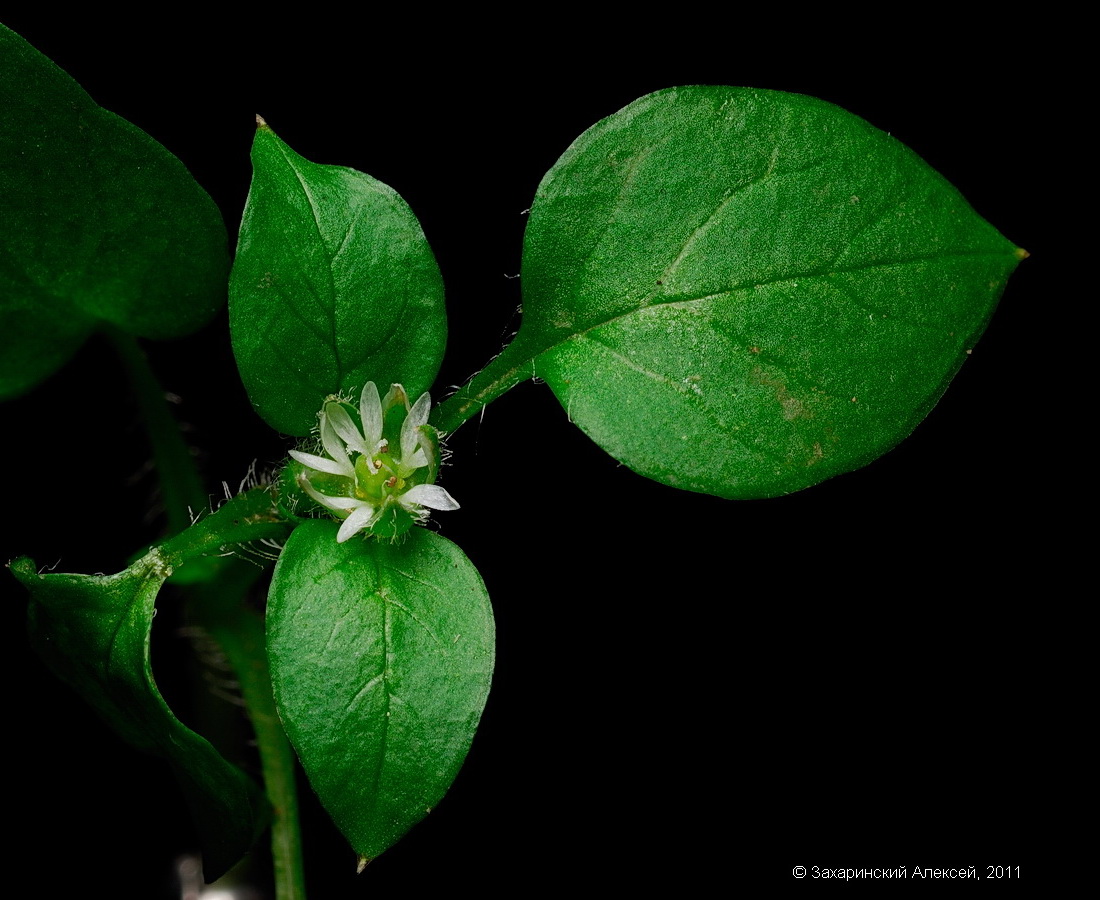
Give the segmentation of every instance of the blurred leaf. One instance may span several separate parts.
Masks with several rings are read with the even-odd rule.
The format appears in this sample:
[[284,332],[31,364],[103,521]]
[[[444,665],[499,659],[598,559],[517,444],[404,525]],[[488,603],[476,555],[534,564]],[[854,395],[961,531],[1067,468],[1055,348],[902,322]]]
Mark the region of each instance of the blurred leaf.
[[208,321],[224,300],[228,265],[227,238],[218,209],[176,158],[135,126],[96,105],[76,82],[17,35],[0,24],[0,195],[5,200],[0,230],[0,398],[23,393],[64,363],[99,322],[110,322],[128,333],[149,338],[170,338],[190,333]]
[[253,144],[253,180],[242,223],[237,254],[231,278],[230,307],[233,346],[240,372],[256,410],[271,426],[287,434],[305,436],[316,424],[316,416],[326,396],[341,393],[356,396],[368,380],[384,385],[399,381],[413,398],[432,387],[447,342],[442,277],[419,223],[407,205],[391,188],[363,173],[348,168],[314,164],[294,152],[262,123]]
[[255,784],[226,760],[203,738],[186,727],[174,716],[157,689],[150,666],[149,641],[155,598],[171,569],[164,554],[155,548],[124,571],[111,577],[68,574],[37,574],[33,562],[25,557],[11,563],[12,572],[30,590],[29,625],[33,645],[52,670],[86,700],[124,740],[136,747],[167,759],[177,777],[196,823],[203,846],[205,875],[211,879],[219,877],[248,851],[266,822],[266,804]]
[[472,741],[488,693],[494,660],[494,625],[488,596],[477,570],[454,544],[426,529],[414,528],[402,544],[360,539],[337,544],[335,523],[311,520],[294,530],[276,568],[268,603],[268,643],[276,701],[285,727],[319,798],[362,860],[371,860],[392,845],[439,802],[456,775]]

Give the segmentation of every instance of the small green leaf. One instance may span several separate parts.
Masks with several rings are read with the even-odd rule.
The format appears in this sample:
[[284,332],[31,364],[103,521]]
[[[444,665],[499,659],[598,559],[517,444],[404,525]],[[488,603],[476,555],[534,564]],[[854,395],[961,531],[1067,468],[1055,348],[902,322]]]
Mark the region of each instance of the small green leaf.
[[176,158],[134,125],[99,107],[72,78],[10,30],[0,24],[0,195],[5,200],[0,230],[0,398],[23,393],[66,361],[99,322],[108,322],[131,334],[152,338],[178,337],[206,324],[224,300],[228,266],[227,237],[218,209]]
[[432,386],[447,340],[442,277],[419,223],[407,205],[391,188],[363,173],[348,168],[314,164],[295,153],[262,122],[255,135],[252,156],[254,172],[230,283],[230,308],[233,348],[241,374],[256,411],[274,428],[297,437],[309,433],[326,396],[337,393],[356,394],[368,380],[384,385],[400,381],[414,398]]
[[767,497],[792,492],[864,465],[904,439],[934,406],[985,327],[1010,274],[1023,254],[975,213],[957,191],[901,143],[835,106],[805,96],[729,87],[687,87],[650,94],[588,130],[571,146],[540,183],[527,227],[523,261],[524,321],[515,342],[436,416],[444,431],[532,371],[548,383],[572,420],[611,455],[644,475],[673,486],[733,498]]
[[476,569],[454,544],[426,529],[414,528],[402,544],[360,539],[337,545],[335,523],[311,520],[294,530],[276,567],[268,603],[268,643],[276,703],[289,736],[317,794],[362,861],[370,861],[393,844],[438,803],[456,775],[472,740],[488,694],[494,659],[494,627],[488,595]]
[[266,821],[266,803],[255,785],[206,741],[177,720],[158,691],[150,666],[149,641],[155,598],[170,570],[165,555],[155,548],[123,572],[115,575],[37,574],[33,562],[25,557],[11,563],[12,572],[30,590],[29,625],[33,645],[52,670],[76,691],[131,745],[167,759],[180,783],[200,833],[206,878],[217,878],[248,852]]

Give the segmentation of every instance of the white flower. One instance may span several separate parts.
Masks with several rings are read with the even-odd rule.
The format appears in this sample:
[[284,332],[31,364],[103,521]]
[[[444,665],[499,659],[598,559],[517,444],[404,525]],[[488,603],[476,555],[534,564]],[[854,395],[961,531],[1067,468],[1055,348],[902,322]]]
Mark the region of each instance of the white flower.
[[[392,385],[385,398],[381,400],[375,383],[367,382],[360,395],[359,410],[360,426],[356,424],[345,403],[331,396],[319,414],[319,439],[326,456],[295,450],[289,452],[292,458],[306,468],[297,475],[297,483],[314,501],[344,520],[336,537],[342,543],[361,531],[392,538],[427,520],[430,509],[446,511],[460,507],[446,490],[434,484],[439,464],[439,440],[436,431],[426,424],[431,404],[429,393],[425,393],[411,406],[402,385]],[[386,433],[386,420],[389,415],[391,429],[397,429],[392,411],[403,406],[406,412],[396,435]]]

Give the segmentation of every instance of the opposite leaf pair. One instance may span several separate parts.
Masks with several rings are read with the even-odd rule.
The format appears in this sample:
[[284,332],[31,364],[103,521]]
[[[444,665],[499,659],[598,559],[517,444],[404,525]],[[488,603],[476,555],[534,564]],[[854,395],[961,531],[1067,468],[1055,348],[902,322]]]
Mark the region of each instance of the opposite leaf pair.
[[[523,325],[512,344],[431,415],[438,428],[451,432],[501,394],[534,374],[546,380],[573,420],[607,451],[641,473],[673,486],[737,499],[792,492],[870,461],[900,441],[930,410],[980,334],[1021,253],[978,217],[955,190],[907,149],[860,120],[814,98],[737,88],[692,86],[646,96],[583,134],[543,179],[531,210],[523,248]],[[377,770],[407,777],[430,770],[438,746],[443,760],[461,759],[488,684],[489,668],[460,669],[486,657],[487,645],[474,646],[448,677],[436,656],[416,656],[421,671],[387,674],[380,657],[365,670],[348,670],[348,684],[376,697],[369,715],[344,717],[340,703],[323,703],[329,683],[305,679],[347,629],[381,653],[395,623],[437,652],[443,645],[434,618],[474,609],[455,590],[426,606],[391,602],[392,592],[365,577],[390,573],[407,586],[434,536],[415,528],[404,545],[346,540],[377,516],[379,478],[401,478],[422,449],[430,473],[432,437],[400,436],[400,463],[377,454],[398,440],[381,427],[372,384],[360,404],[361,431],[338,402],[325,401],[319,434],[328,458],[295,450],[294,459],[316,472],[299,482],[315,501],[345,519],[339,530],[314,522],[295,531],[276,570],[268,614],[276,688],[287,729],[320,796],[362,856],[371,833],[358,817],[401,794],[400,779],[371,781],[369,790],[346,790],[358,771],[347,747],[389,733],[386,718],[413,705],[391,687],[407,679],[423,688],[415,728],[420,748]],[[443,331],[429,249],[401,203],[365,175],[303,161],[262,126],[254,150],[255,177],[234,274],[231,307],[239,365],[258,412],[293,434],[312,416],[322,388],[282,361],[308,342],[326,392],[354,391],[360,377],[426,377],[432,357],[412,352],[419,332],[429,350]],[[365,229],[390,240],[385,255],[371,242],[361,285],[346,249]],[[360,573],[372,605],[359,608],[352,573]],[[344,364],[344,346],[373,348],[354,357],[354,373]],[[399,318],[409,304],[423,310],[419,327]],[[333,746],[331,721],[355,722]],[[320,631],[305,650],[296,637],[306,625]],[[434,674],[467,686],[452,697]],[[389,277],[399,288],[381,298],[377,282]],[[265,345],[250,338],[256,313]],[[422,492],[439,509],[454,501]],[[358,616],[375,616],[371,638]],[[396,820],[416,820],[409,805]],[[421,276],[407,279],[406,259]],[[345,704],[359,710],[359,692]]]

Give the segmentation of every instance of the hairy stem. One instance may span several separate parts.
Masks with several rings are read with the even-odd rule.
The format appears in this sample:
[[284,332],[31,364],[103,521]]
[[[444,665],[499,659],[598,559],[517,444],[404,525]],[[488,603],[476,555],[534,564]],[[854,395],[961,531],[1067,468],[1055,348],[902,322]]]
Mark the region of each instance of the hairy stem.
[[[215,559],[222,564],[216,580],[191,584],[192,608],[203,628],[219,643],[235,672],[259,751],[265,792],[272,810],[271,844],[277,900],[305,900],[305,890],[294,757],[275,708],[267,660],[263,618],[245,605],[244,598],[260,572],[252,564],[233,557]],[[209,562],[208,554],[250,540],[284,540],[293,526],[281,519],[269,490],[261,487],[242,493],[181,534],[161,544],[160,551],[169,562],[175,559]]]
[[[246,709],[252,723],[260,756],[265,791],[272,809],[271,844],[277,900],[305,900],[305,887],[294,754],[283,730],[275,707],[266,655],[264,624],[261,616],[240,603],[228,603],[217,587],[203,584],[198,608],[205,626],[224,651],[237,675]],[[250,583],[255,577],[244,571],[244,579]],[[229,584],[230,592],[237,586]]]
[[148,434],[164,500],[171,538],[160,545],[159,552],[171,567],[187,566],[192,609],[201,624],[221,646],[235,671],[259,750],[265,791],[272,810],[271,842],[277,900],[304,900],[305,892],[294,753],[283,731],[275,707],[267,664],[263,618],[244,605],[243,598],[257,571],[236,559],[225,560],[219,555],[235,545],[255,540],[284,540],[292,527],[279,515],[268,489],[256,488],[239,495],[196,523],[192,516],[207,508],[208,500],[190,452],[165,402],[165,395],[135,338],[109,326],[103,330],[121,359],[129,378]]
[[[293,526],[281,516],[267,487],[257,487],[244,492],[226,502],[214,512],[196,521],[181,533],[161,543],[157,549],[166,564],[176,568],[188,563],[210,561],[231,550],[234,545],[260,540],[284,540],[289,534]],[[187,581],[208,579],[191,578]]]
[[534,375],[533,359],[530,353],[522,351],[515,352],[516,343],[512,343],[483,369],[472,377],[459,391],[435,408],[430,421],[441,433],[448,434],[453,433],[466,421],[481,411],[484,407],[511,388]]
[[191,521],[190,511],[205,508],[207,498],[190,452],[165,402],[165,394],[151,369],[144,353],[134,337],[112,326],[104,326],[102,330],[121,360],[129,378],[149,437],[167,515],[169,534],[178,534],[188,527]]

